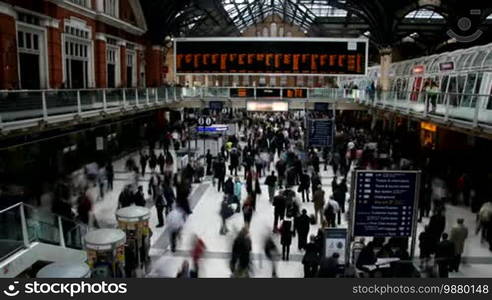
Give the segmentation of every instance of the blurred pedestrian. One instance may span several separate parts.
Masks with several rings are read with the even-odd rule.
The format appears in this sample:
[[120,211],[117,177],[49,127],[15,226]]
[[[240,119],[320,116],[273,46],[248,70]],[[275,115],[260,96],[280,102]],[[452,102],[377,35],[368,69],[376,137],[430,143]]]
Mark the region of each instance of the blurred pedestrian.
[[450,235],[450,241],[454,243],[455,249],[455,258],[451,266],[451,271],[457,272],[459,271],[459,267],[461,263],[461,258],[464,251],[465,242],[468,237],[468,228],[464,224],[464,218],[459,218],[456,225],[451,228]]

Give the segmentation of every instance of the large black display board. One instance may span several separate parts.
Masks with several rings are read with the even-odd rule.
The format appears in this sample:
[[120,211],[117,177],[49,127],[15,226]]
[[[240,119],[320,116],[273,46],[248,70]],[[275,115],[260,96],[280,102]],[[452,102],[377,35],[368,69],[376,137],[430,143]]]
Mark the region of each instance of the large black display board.
[[267,74],[311,75],[366,75],[368,41],[361,39],[315,39],[297,38],[279,39],[271,38],[267,39],[257,38],[185,38],[175,40],[176,74]]
[[417,205],[417,189],[419,182],[419,173],[412,171],[365,171],[357,170],[355,176],[355,205],[353,229],[353,236],[382,237],[410,237],[413,233],[415,218],[415,209]]
[[330,147],[333,145],[334,123],[332,119],[316,119],[314,120],[308,120],[308,142],[309,146],[316,147]]

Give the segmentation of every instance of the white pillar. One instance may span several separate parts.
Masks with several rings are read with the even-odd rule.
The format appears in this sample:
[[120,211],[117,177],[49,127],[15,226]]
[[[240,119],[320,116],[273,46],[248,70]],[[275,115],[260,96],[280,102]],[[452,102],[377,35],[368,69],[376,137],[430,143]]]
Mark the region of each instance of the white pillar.
[[392,48],[388,47],[380,50],[380,64],[381,66],[380,83],[382,91],[389,91],[391,87],[390,86],[390,80],[389,75],[390,67],[392,60]]

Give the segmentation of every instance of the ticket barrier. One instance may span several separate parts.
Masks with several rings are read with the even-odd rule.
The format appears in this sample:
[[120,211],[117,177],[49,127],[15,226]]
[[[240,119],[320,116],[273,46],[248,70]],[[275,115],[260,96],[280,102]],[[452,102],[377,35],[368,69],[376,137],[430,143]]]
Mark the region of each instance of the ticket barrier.
[[125,232],[126,236],[125,257],[125,272],[127,277],[138,277],[143,274],[141,272],[147,273],[150,269],[150,254],[149,256],[151,237],[152,233],[149,226],[150,212],[148,208],[137,206],[131,206],[120,209],[116,212],[116,218],[118,222],[118,228]]
[[85,246],[87,253],[87,262],[92,271],[92,278],[125,278],[125,245],[126,239],[124,231],[117,229],[100,229],[86,233],[85,240]]

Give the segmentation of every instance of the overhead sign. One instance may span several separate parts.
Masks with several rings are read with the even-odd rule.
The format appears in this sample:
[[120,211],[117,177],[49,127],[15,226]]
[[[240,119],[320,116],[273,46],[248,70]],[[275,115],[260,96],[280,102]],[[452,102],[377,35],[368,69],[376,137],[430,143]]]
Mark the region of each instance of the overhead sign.
[[227,132],[228,130],[228,125],[218,124],[214,124],[216,125],[206,126],[199,126],[195,128],[197,128],[197,132],[202,133],[218,133]]
[[225,102],[219,101],[210,101],[209,104],[209,109],[213,110],[220,111],[223,109],[224,103]]
[[346,261],[347,239],[347,228],[325,228],[325,257],[327,258],[331,257],[335,253],[339,253],[339,264],[344,265],[348,262]]
[[440,71],[450,71],[454,70],[454,62],[452,61],[448,61],[450,62],[444,62],[439,64]]
[[423,74],[425,70],[425,66],[421,65],[417,66],[416,66],[412,69],[412,73],[415,74]]
[[313,119],[308,121],[308,142],[309,146],[316,147],[331,147],[333,144],[334,124],[332,119]]
[[271,112],[286,112],[289,110],[289,106],[288,102],[278,102],[256,101],[248,101],[247,104],[247,111]]
[[379,171],[357,170],[355,174],[355,205],[353,215],[353,236],[378,237],[411,237],[417,216],[415,212],[417,205],[417,199],[418,195],[417,190],[420,178],[420,173],[415,171]]
[[428,130],[426,131],[436,132],[437,130],[437,125],[436,125],[432,123],[424,122],[419,123],[421,124],[421,129]]
[[331,105],[330,103],[322,102],[317,102],[315,103],[314,104],[314,110],[318,112],[327,112],[331,110]]
[[307,98],[307,89],[297,88],[295,89],[282,89],[282,97],[285,98],[300,98],[304,99]]
[[190,74],[219,74],[252,75],[265,74],[288,75],[317,75],[321,76],[340,75],[366,75],[368,50],[368,39],[291,38],[177,38],[175,42],[175,66],[177,75]]
[[254,98],[256,95],[256,98],[298,98],[303,99],[307,98],[307,93],[308,95],[307,89],[299,88],[285,88],[287,89],[273,88],[230,88],[230,98]]
[[231,88],[230,91],[230,97],[233,98],[254,98],[255,94],[255,89],[253,88]]

